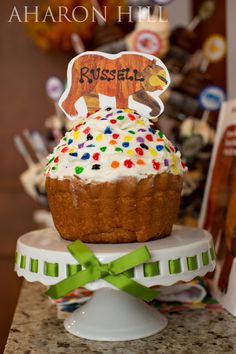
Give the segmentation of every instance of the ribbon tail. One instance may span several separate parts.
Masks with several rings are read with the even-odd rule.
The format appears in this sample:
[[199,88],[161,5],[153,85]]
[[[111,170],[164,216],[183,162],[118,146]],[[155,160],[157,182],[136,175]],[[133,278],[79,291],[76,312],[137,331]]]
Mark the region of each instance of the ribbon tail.
[[142,285],[131,279],[122,274],[114,276],[110,275],[109,275],[103,278],[109,283],[123,291],[127,292],[127,293],[136,297],[142,300],[149,302],[153,300],[153,299],[157,297],[158,293],[157,291]]
[[111,272],[111,274],[115,274],[114,275],[122,273],[139,265],[148,261],[151,257],[151,256],[147,247],[143,246],[123,256],[122,256],[115,260],[109,263],[109,268]]
[[98,272],[91,272],[90,268],[85,270],[81,271],[63,280],[54,285],[53,285],[47,290],[45,294],[50,297],[54,299],[56,299],[62,297],[67,293],[82,286],[83,286],[88,283],[96,280],[100,278],[100,273]]
[[100,265],[100,263],[96,257],[92,252],[87,246],[86,244],[79,240],[77,240],[67,246],[68,249],[71,254],[77,261],[80,264],[86,268],[92,265],[93,266],[95,267]]

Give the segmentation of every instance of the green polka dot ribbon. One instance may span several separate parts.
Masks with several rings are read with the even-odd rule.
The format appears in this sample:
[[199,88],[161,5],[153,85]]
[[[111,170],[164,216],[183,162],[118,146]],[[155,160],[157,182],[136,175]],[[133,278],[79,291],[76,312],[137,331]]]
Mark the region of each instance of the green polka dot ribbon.
[[129,278],[127,272],[133,268],[147,261],[151,258],[148,248],[145,246],[139,248],[107,264],[101,264],[99,261],[89,248],[81,241],[78,240],[67,246],[69,251],[81,266],[86,269],[79,271],[54,285],[51,286],[45,294],[55,299],[62,297],[67,293],[98,279],[103,279],[117,288],[145,301],[151,301],[158,295],[157,291],[148,288]]

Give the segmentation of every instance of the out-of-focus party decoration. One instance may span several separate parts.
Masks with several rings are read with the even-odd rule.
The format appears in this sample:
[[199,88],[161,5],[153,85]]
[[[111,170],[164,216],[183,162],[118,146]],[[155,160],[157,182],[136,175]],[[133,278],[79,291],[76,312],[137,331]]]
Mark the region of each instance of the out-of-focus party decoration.
[[21,183],[26,193],[42,207],[46,208],[46,210],[42,210],[40,209],[35,212],[33,216],[35,221],[40,224],[49,227],[53,226],[53,222],[47,206],[47,198],[45,188],[45,180],[44,169],[46,158],[48,154],[60,140],[62,138],[66,131],[70,130],[77,121],[73,122],[68,121],[58,105],[58,101],[64,89],[64,84],[56,75],[48,78],[45,85],[46,94],[51,101],[55,108],[55,114],[52,115],[46,118],[45,122],[46,134],[43,134],[37,130],[28,131],[28,129],[24,129],[21,135],[15,135],[14,140],[15,146],[18,152],[23,158],[27,166],[27,168],[20,176]]
[[165,102],[165,110],[164,114],[166,119],[158,122],[159,127],[170,139],[174,140],[187,164],[189,169],[184,186],[180,217],[180,221],[185,224],[196,225],[198,220],[203,196],[208,168],[215,137],[216,122],[217,114],[226,98],[226,95],[223,88],[217,85],[214,78],[209,72],[209,67],[216,65],[225,58],[226,50],[225,40],[222,34],[216,34],[214,28],[212,34],[208,32],[206,38],[199,41],[197,29],[200,23],[210,20],[216,11],[217,2],[213,0],[202,0],[197,14],[186,27],[178,27],[173,29],[170,34],[170,47],[163,60],[170,72],[172,84]]
[[152,0],[153,3],[160,6],[165,6],[171,3],[172,2],[174,1],[172,0]]
[[53,104],[55,108],[55,114],[47,118],[45,122],[45,125],[47,129],[48,133],[47,140],[48,138],[49,148],[53,148],[55,143],[57,144],[63,136],[66,130],[66,121],[65,117],[63,113],[59,108],[58,106],[58,102],[64,90],[64,86],[62,81],[58,78],[54,76],[50,77],[49,77],[47,81],[45,86],[47,95],[51,99]]
[[214,34],[216,35],[212,35],[206,39],[206,40],[203,47],[204,54],[206,58],[209,62],[217,62],[223,59],[225,55],[226,51],[226,44],[225,40],[223,36],[218,34]]
[[58,78],[54,76],[48,79],[46,83],[46,90],[48,97],[52,99],[54,101],[58,102],[64,90],[64,86],[61,80]]
[[140,52],[145,52],[152,55],[156,55],[160,52],[161,46],[161,40],[159,36],[155,32],[148,30],[141,30],[136,36],[134,39],[134,49]]
[[126,42],[127,50],[134,50],[140,52],[158,56],[159,58],[163,58],[167,53],[169,49],[169,38],[170,30],[168,21],[159,21],[159,8],[155,7],[151,16],[144,7],[142,13],[142,21],[138,21],[135,26],[135,29],[131,33],[127,35],[125,40]]
[[[48,151],[43,138],[39,132],[35,131],[30,132],[27,130],[23,130],[23,137],[17,134],[14,138],[15,145],[19,153],[24,159],[27,165],[27,170],[21,174],[20,179],[23,186],[27,194],[36,201],[45,206],[47,205],[47,201],[45,189],[45,177],[43,171],[43,167],[45,163]],[[34,156],[34,161],[31,156],[32,155]]]
[[215,0],[204,0],[206,1],[202,1],[202,3],[199,9],[197,16],[193,18],[193,19],[189,25],[188,24],[188,29],[190,30],[194,30],[198,25],[201,21],[205,21],[209,19],[213,14],[215,10]]
[[65,132],[71,129],[76,122],[71,123],[66,117],[63,112],[59,107],[58,102],[64,90],[64,85],[62,81],[58,78],[54,76],[48,78],[45,86],[47,95],[51,100],[54,106],[55,110],[55,114],[54,114],[45,119],[45,126],[47,130],[47,139],[48,145],[50,150],[54,148],[55,145],[59,143],[60,139],[64,136]]
[[182,27],[178,27],[173,30],[171,34],[170,39],[171,47],[166,59],[168,69],[172,71],[175,75],[182,71],[185,67],[186,63],[190,60],[192,55],[199,49],[199,45],[197,35],[195,31],[196,27],[203,21],[207,20],[213,15],[215,8],[215,2],[212,0],[207,0],[202,2],[202,4],[199,9],[197,16],[195,16],[186,28]]
[[203,109],[209,111],[216,111],[220,110],[223,101],[225,101],[225,93],[224,91],[221,87],[213,85],[205,88],[200,92],[199,97],[200,104]]

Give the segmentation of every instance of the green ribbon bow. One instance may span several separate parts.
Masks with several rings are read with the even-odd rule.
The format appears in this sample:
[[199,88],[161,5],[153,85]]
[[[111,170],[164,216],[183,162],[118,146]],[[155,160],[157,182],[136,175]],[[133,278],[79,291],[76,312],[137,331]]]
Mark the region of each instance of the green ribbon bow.
[[148,288],[129,278],[123,273],[149,260],[151,256],[146,246],[141,247],[107,264],[101,264],[94,254],[91,251],[82,241],[78,240],[68,245],[68,250],[72,255],[85,269],[76,273],[52,286],[47,290],[46,294],[52,298],[56,299],[62,297],[67,293],[88,283],[102,278],[114,286],[132,295],[145,301],[152,301],[157,295],[156,291]]

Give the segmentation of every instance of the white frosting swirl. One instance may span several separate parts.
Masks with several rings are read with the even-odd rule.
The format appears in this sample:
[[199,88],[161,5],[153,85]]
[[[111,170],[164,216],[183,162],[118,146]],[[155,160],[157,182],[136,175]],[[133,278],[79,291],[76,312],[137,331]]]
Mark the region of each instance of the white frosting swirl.
[[48,158],[48,163],[45,169],[46,176],[61,180],[67,177],[72,177],[76,176],[88,183],[94,181],[102,182],[111,181],[124,176],[135,176],[138,180],[154,174],[169,173],[176,175],[182,175],[187,169],[181,160],[180,152],[176,150],[167,138],[159,131],[153,130],[150,126],[150,122],[132,110],[128,109],[114,109],[108,108],[97,112],[84,119],[61,139],[60,143],[55,147],[53,152]]

